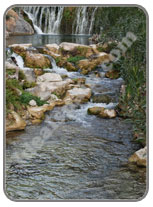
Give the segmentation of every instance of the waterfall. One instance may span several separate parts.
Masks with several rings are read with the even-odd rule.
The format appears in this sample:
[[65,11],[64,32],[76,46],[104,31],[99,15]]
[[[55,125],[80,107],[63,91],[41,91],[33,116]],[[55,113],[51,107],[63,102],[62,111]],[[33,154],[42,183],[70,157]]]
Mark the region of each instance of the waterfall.
[[[60,28],[62,19],[64,16],[64,7],[38,7],[31,6],[29,7],[25,7],[23,8],[25,12],[32,21],[36,32],[39,34],[45,33],[48,34],[60,34]],[[99,7],[89,7],[83,6],[81,7],[76,7],[75,13],[75,17],[72,23],[72,34],[92,34],[93,26],[94,26],[95,14],[98,8]]]
[[93,28],[93,24],[95,19],[95,13],[98,8],[99,7],[95,7],[92,14],[91,19],[91,21],[89,29],[89,34],[91,34]]
[[59,31],[62,18],[63,14],[64,7],[24,7],[24,10],[28,16],[32,21],[34,25],[34,27],[37,33],[42,34],[40,33],[55,34],[59,34]]
[[[90,8],[90,11],[87,10],[89,10],[88,8],[90,7],[79,7],[77,10],[76,17],[73,23],[72,30],[73,34],[91,34],[92,32],[93,27],[95,18],[95,13],[98,7],[92,8]],[[92,9],[92,12],[91,10]]]

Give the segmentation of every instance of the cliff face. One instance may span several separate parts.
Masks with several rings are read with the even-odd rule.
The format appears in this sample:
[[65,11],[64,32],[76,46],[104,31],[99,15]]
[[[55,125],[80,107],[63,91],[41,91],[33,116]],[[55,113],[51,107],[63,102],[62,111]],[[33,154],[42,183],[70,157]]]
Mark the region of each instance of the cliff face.
[[8,33],[12,35],[21,35],[19,34],[26,35],[30,35],[34,34],[34,31],[31,25],[27,22],[14,11],[14,10],[11,9],[7,12],[6,17],[6,33]]

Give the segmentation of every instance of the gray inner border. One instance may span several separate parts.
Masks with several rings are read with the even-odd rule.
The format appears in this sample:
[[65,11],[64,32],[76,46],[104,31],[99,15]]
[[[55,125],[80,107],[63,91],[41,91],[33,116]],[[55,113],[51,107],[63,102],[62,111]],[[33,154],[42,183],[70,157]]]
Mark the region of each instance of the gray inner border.
[[6,143],[5,122],[5,110],[3,112],[3,189],[4,193],[9,200],[17,202],[134,202],[143,200],[147,195],[149,190],[149,15],[145,8],[143,6],[136,4],[86,4],[16,4],[9,6],[4,13],[3,18],[3,108],[5,109],[5,97],[5,58],[6,60],[5,51],[6,47],[5,36],[5,16],[8,10],[14,7],[31,6],[53,6],[51,7],[58,6],[63,6],[67,7],[74,6],[72,7],[84,6],[93,7],[97,6],[102,7],[136,7],[142,10],[146,16],[146,67],[146,89],[147,95],[146,99],[147,103],[146,118],[146,125],[147,129],[146,133],[147,153],[147,158],[146,179],[146,190],[143,196],[138,199],[91,199],[93,200],[83,199],[59,200],[37,200],[33,199],[25,200],[16,200],[10,199],[6,192],[5,185],[6,180],[5,179],[5,164],[6,160],[5,153]]

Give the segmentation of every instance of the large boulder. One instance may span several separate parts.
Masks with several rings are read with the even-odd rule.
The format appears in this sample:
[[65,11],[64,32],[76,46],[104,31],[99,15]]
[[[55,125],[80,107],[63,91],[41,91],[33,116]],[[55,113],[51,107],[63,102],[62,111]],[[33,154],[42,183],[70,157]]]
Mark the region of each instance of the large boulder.
[[129,158],[129,162],[134,163],[135,163],[139,166],[146,167],[147,161],[147,147],[145,147],[137,151]]
[[34,31],[31,25],[27,22],[14,11],[15,10],[10,9],[10,11],[9,9],[6,15],[6,31],[13,35],[21,35],[19,34],[26,35],[30,35],[34,34]]
[[55,73],[46,73],[38,77],[37,78],[37,82],[57,82],[62,81],[62,79],[60,75]]
[[25,59],[25,65],[26,67],[35,68],[44,68],[42,69],[47,68],[51,68],[51,63],[49,59],[43,55],[44,54],[29,52],[30,51],[26,52]]
[[74,88],[72,89],[67,91],[66,96],[64,100],[66,104],[75,103],[84,103],[88,101],[90,99],[91,95],[91,89],[89,88]]
[[19,130],[23,130],[26,126],[26,122],[21,118],[19,114],[18,115],[15,111],[11,111],[10,113],[13,119],[11,120],[7,120],[6,118],[6,129],[7,133],[9,131]]

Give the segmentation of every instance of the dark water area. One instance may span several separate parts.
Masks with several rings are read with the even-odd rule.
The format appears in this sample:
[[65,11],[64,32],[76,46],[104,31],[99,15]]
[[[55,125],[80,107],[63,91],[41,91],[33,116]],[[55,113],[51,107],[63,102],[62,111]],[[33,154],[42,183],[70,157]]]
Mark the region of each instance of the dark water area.
[[35,47],[38,46],[44,46],[45,44],[49,44],[53,43],[60,44],[62,42],[71,42],[81,44],[89,45],[89,40],[87,39],[91,36],[89,35],[56,35],[38,34],[33,34],[35,35],[19,36],[10,36],[6,41],[6,46],[8,46],[12,44],[30,43]]

